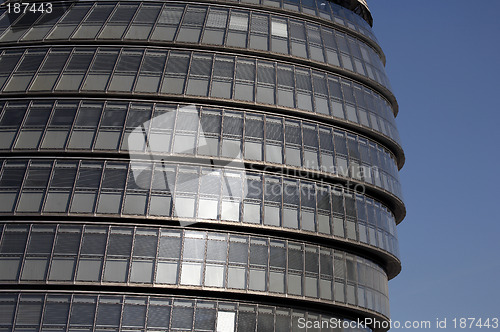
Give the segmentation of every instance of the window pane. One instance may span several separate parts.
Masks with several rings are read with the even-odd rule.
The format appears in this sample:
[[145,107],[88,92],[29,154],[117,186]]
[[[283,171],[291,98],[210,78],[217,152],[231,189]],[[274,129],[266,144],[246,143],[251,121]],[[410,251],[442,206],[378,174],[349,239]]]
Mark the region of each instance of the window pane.
[[156,283],[175,284],[177,283],[177,266],[178,264],[174,262],[159,262],[158,265],[156,275]]
[[54,258],[52,262],[49,276],[49,280],[57,280],[68,281],[73,279],[73,275],[75,264],[75,259],[69,258]]
[[104,281],[124,282],[126,281],[128,266],[128,262],[125,260],[107,260],[105,266]]
[[25,260],[21,280],[44,280],[48,263],[48,258],[29,258]]
[[133,282],[139,282],[150,283],[152,282],[153,272],[153,262],[147,261],[133,261],[132,263],[132,267],[130,281]]
[[100,280],[102,261],[99,259],[80,259],[78,267],[77,280],[82,281],[98,281]]
[[234,288],[245,289],[246,287],[246,271],[244,268],[234,267],[229,267],[228,270],[228,287],[230,288]]
[[201,285],[202,268],[202,264],[200,263],[183,263],[182,265],[181,284],[186,285]]
[[220,265],[208,265],[206,266],[205,275],[205,286],[216,287],[224,287],[225,271],[225,270],[224,266]]

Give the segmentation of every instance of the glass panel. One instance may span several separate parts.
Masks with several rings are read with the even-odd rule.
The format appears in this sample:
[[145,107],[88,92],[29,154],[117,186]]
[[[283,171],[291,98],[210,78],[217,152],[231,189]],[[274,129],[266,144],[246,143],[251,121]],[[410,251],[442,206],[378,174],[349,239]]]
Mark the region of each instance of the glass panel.
[[54,258],[51,264],[51,268],[49,276],[49,280],[56,280],[69,281],[73,279],[73,274],[75,266],[75,259],[71,258]]
[[230,288],[234,288],[245,289],[246,287],[246,272],[245,268],[233,267],[229,267],[228,270],[228,287]]
[[124,260],[107,260],[105,266],[104,281],[121,282],[126,282],[128,267],[128,261]]
[[224,287],[225,270],[224,266],[220,265],[209,265],[207,264],[205,272],[205,286],[216,287]]
[[184,262],[182,265],[181,282],[181,284],[186,285],[201,285],[202,269],[202,264],[200,263],[188,263]]
[[153,274],[153,262],[149,261],[133,261],[132,264],[130,282],[137,282],[150,283],[152,282]]
[[159,262],[158,265],[156,275],[156,283],[176,284],[177,282],[177,265],[179,265],[175,262]]
[[19,268],[20,268],[21,258],[0,258],[0,264],[2,267],[2,269],[0,269],[0,280],[17,280]]
[[21,278],[21,280],[45,280],[46,271],[48,263],[48,258],[27,258],[25,261]]

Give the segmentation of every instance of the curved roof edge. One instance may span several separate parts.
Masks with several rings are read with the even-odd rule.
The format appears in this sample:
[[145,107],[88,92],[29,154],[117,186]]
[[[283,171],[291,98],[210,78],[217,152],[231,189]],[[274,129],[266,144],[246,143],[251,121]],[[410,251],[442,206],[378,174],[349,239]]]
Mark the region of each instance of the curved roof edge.
[[338,4],[352,11],[360,16],[371,26],[373,26],[373,19],[371,13],[367,4],[366,0],[332,0],[333,2]]

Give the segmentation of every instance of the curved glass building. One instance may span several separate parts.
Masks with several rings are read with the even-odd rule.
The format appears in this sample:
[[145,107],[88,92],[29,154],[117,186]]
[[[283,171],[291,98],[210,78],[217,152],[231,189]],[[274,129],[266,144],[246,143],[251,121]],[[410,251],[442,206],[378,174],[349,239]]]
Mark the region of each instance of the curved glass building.
[[118,331],[334,331],[384,331],[389,318],[388,281],[401,271],[396,226],[405,216],[398,172],[405,162],[395,122],[398,106],[384,69],[385,57],[371,29],[372,17],[364,0],[190,0],[186,1],[111,1],[3,2],[0,15],[0,331]]

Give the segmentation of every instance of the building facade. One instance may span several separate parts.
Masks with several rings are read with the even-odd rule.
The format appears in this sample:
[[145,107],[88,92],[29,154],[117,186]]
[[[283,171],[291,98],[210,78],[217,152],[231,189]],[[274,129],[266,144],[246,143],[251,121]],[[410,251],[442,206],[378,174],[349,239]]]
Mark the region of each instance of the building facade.
[[385,330],[375,324],[353,327],[353,320],[369,318],[381,323],[389,320],[388,281],[401,271],[396,226],[405,217],[398,172],[405,162],[395,122],[398,106],[385,73],[385,57],[371,30],[372,17],[364,0],[192,0],[186,1],[97,1],[18,3],[9,0],[0,6],[0,331],[22,330],[227,331],[303,331],[332,331]]

